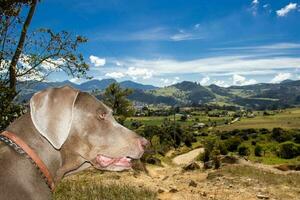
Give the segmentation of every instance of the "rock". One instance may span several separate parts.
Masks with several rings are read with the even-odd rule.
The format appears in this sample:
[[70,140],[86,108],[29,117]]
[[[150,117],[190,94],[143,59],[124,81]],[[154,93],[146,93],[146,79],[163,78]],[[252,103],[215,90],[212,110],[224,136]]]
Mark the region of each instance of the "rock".
[[200,194],[205,197],[207,196],[207,193],[205,191]]
[[189,186],[193,187],[197,187],[197,183],[195,181],[191,180],[189,184]]
[[269,196],[268,196],[261,194],[257,194],[257,198],[260,199],[269,199]]
[[195,162],[191,162],[193,163],[190,163],[182,168],[186,171],[190,171],[198,169],[200,169],[200,166]]
[[160,188],[159,188],[157,192],[160,193],[166,192],[162,189]]
[[276,169],[283,171],[287,171],[291,170],[300,171],[300,165],[299,164],[297,165],[293,165],[281,164],[283,165],[275,166]]
[[169,192],[174,193],[178,192],[179,191],[175,188],[171,188],[169,191]]
[[205,169],[209,169],[213,168],[213,161],[209,161],[204,163],[204,167]]

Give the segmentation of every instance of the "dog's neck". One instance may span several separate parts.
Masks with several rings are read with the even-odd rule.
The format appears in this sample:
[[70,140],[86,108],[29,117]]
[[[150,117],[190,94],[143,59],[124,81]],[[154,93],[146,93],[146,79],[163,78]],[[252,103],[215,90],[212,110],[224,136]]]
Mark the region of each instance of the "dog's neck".
[[13,122],[7,129],[8,131],[12,132],[22,139],[22,140],[34,150],[40,158],[45,164],[53,177],[54,178],[55,178],[57,170],[59,169],[62,164],[61,153],[52,146],[37,130],[34,126],[30,116],[30,112],[22,116]]

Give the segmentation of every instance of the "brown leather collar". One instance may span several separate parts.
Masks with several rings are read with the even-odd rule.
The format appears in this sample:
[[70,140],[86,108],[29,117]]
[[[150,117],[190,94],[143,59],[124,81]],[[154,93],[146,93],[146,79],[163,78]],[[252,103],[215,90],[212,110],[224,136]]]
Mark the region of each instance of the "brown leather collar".
[[53,193],[55,187],[54,185],[54,182],[50,173],[47,167],[44,163],[35,152],[35,151],[26,144],[22,139],[18,137],[13,133],[8,131],[5,131],[1,133],[1,134],[9,139],[21,148],[32,160],[43,174],[45,176],[47,184]]

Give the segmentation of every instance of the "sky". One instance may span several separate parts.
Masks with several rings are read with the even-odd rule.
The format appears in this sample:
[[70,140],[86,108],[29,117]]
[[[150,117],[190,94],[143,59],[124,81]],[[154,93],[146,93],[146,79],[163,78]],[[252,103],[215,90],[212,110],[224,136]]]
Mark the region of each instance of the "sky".
[[[43,0],[38,6],[32,22],[31,29],[43,27],[52,29],[56,31],[66,30],[72,33],[82,35],[88,38],[88,43],[84,44],[80,49],[90,67],[88,74],[99,80],[109,78],[113,78],[119,81],[130,80],[145,84],[151,84],[157,86],[167,86],[184,80],[198,82],[203,85],[215,84],[221,86],[227,87],[231,85],[246,85],[264,82],[269,83],[277,83],[287,79],[300,79],[300,0],[164,0],[91,0],[87,1],[77,0]],[[49,77],[49,81],[57,81],[70,80],[76,83],[80,83],[87,80],[68,77],[62,72],[56,72]]]

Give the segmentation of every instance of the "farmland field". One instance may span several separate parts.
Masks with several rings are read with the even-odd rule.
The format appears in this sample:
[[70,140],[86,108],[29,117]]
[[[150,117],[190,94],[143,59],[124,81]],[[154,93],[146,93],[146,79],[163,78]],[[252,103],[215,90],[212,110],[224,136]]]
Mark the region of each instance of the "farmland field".
[[267,116],[259,115],[253,118],[242,118],[242,120],[230,125],[223,125],[216,128],[217,130],[228,131],[236,129],[260,128],[264,128],[271,129],[276,127],[280,127],[284,129],[295,129],[300,127],[300,110],[299,108],[291,109],[284,110],[277,114]]

